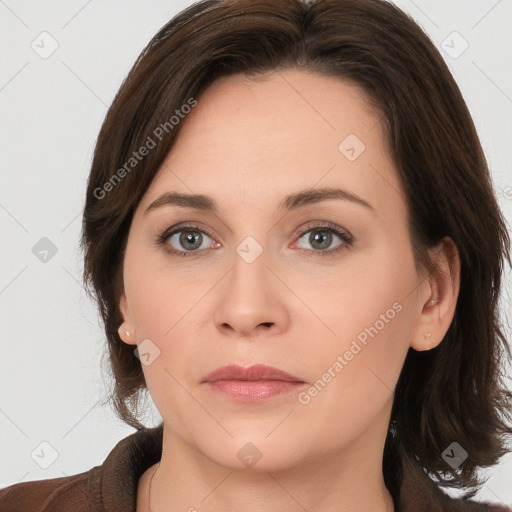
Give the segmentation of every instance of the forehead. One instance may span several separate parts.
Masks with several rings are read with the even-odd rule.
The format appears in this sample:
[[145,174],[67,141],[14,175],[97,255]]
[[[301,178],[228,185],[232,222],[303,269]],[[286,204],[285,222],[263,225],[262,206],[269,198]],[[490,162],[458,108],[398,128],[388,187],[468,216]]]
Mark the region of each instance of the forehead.
[[[368,138],[367,132],[375,127],[381,117],[372,106],[365,92],[358,86],[340,79],[297,70],[284,70],[251,79],[240,75],[225,77],[213,83],[198,99],[198,106],[184,123],[178,144],[186,143],[192,130],[194,137],[208,137],[212,144],[205,143],[205,148],[210,148],[221,139],[224,146],[229,145],[233,151],[242,144],[248,149],[261,149],[262,144],[276,152],[281,147],[294,146],[297,152],[299,143],[306,142],[309,148],[319,147],[320,139],[324,139],[324,149],[330,147],[337,150],[340,139],[351,133],[358,135],[361,139]],[[371,143],[379,142],[379,130],[372,139]]]
[[219,199],[219,203],[234,207],[242,202],[246,205],[278,204],[284,195],[306,188],[343,186],[347,190],[368,197],[383,208],[391,201],[401,200],[400,188],[394,166],[388,156],[381,123],[382,116],[375,110],[363,90],[358,86],[340,79],[296,70],[284,70],[253,79],[236,75],[217,80],[197,98],[198,105],[184,120],[177,140],[149,189],[143,202],[147,206],[157,194],[169,189],[183,192],[212,195]]

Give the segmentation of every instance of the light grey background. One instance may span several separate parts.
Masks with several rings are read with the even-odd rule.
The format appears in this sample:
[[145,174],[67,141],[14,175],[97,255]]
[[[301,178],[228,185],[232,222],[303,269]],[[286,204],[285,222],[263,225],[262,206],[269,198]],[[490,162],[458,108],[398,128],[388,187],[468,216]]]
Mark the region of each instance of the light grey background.
[[[110,386],[107,372],[101,369],[105,344],[97,313],[81,286],[82,259],[78,249],[85,186],[95,141],[104,115],[122,81],[141,50],[158,29],[191,1],[61,0],[50,2],[0,0],[0,228],[3,242],[0,253],[0,300],[2,356],[0,360],[0,487],[22,481],[51,478],[83,472],[100,463],[118,441],[134,431],[116,419],[109,406],[99,404]],[[402,0],[395,2],[419,22],[442,52],[457,80],[475,120],[491,168],[499,201],[510,223],[512,216],[512,0]],[[485,473],[492,475],[478,498],[512,504],[512,456],[507,456],[497,468]],[[32,248],[46,236],[58,251],[45,256]],[[511,279],[508,273],[503,311],[511,311]],[[152,407],[146,424],[157,424],[159,416]],[[51,55],[52,45],[59,45]]]

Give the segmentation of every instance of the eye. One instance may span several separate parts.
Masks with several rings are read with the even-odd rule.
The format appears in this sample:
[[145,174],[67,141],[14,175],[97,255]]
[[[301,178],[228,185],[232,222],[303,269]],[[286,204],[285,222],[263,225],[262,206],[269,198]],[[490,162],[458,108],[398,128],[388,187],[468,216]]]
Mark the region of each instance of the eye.
[[193,225],[181,225],[181,226],[170,228],[158,236],[157,243],[161,245],[165,244],[170,252],[182,256],[187,256],[196,254],[201,250],[217,247],[221,245],[215,242],[205,230]]
[[[329,223],[317,223],[299,232],[299,238],[294,245],[302,252],[312,255],[333,255],[350,247],[355,239],[345,230]],[[213,240],[213,235],[205,229],[192,224],[169,227],[165,232],[158,236],[156,241],[158,245],[164,245],[170,253],[180,256],[194,256],[206,249],[216,248],[222,245]],[[304,247],[304,242],[312,247],[311,249]],[[333,243],[338,239],[339,243],[332,248]]]
[[[297,241],[299,249],[306,252],[315,254],[316,253],[323,255],[333,255],[351,246],[354,240],[350,234],[344,230],[334,225],[329,223],[325,224],[316,224],[301,232],[299,240]],[[337,239],[341,241],[332,249],[333,242]],[[312,249],[304,248],[304,242],[312,247]],[[304,239],[302,243],[300,241]]]

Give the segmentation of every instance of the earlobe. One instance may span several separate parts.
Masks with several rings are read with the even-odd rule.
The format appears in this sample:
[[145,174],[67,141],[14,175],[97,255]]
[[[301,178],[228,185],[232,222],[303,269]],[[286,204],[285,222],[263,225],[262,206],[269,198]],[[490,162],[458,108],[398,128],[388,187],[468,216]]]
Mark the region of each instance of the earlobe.
[[136,345],[136,338],[133,327],[132,327],[128,310],[127,302],[125,294],[123,293],[120,298],[119,303],[119,307],[123,320],[122,324],[118,328],[118,334],[120,338],[124,343],[132,345]]
[[460,285],[460,260],[456,245],[449,237],[445,237],[439,245],[432,250],[431,256],[436,265],[436,270],[426,277],[421,289],[419,296],[423,297],[420,304],[421,312],[415,326],[411,347],[418,351],[426,351],[437,347],[442,341],[452,322],[455,312]]
[[120,338],[124,343],[132,345],[136,345],[136,340],[135,335],[132,330],[129,330],[127,325],[124,321],[119,327],[118,330],[118,334]]

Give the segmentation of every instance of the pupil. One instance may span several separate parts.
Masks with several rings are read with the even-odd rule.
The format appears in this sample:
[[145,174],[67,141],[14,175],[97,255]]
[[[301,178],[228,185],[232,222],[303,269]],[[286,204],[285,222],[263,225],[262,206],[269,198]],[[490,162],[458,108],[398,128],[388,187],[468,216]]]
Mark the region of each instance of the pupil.
[[[200,246],[201,244],[200,234],[195,235],[190,232],[187,234],[183,233],[180,242],[181,242],[183,246],[191,245],[194,247],[190,247],[188,248],[194,249]],[[194,244],[194,240],[196,237],[199,241],[200,242]]]
[[319,242],[320,247],[317,248],[323,249],[328,248],[330,244],[331,233],[327,232],[324,232],[320,231],[315,234],[313,238],[314,242],[314,243],[312,242],[313,247],[316,242]]

